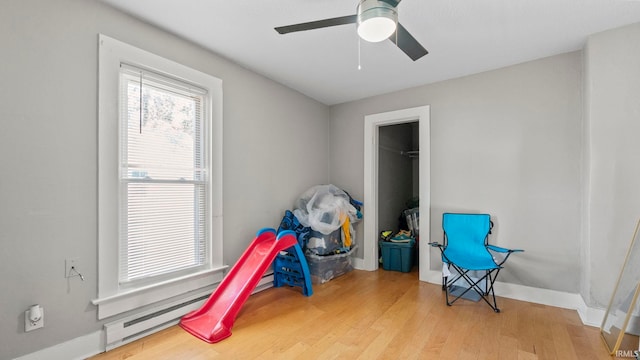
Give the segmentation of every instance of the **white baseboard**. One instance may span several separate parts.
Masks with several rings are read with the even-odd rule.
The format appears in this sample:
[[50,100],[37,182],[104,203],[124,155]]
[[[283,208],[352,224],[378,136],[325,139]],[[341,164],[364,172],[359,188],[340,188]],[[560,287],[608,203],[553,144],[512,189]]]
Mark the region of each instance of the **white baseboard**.
[[604,309],[588,307],[584,300],[580,296],[580,301],[581,303],[576,310],[577,310],[583,324],[595,327],[600,327],[602,324],[606,310]]
[[[64,359],[81,360],[105,352],[107,348],[106,339],[106,332],[104,326],[103,329],[94,332],[35,352],[13,359],[14,360],[39,360]],[[272,287],[274,278],[272,270],[268,270],[254,290],[251,292],[254,294]],[[166,325],[176,325],[179,321],[177,320]],[[157,327],[156,332],[161,330],[166,327]]]
[[16,360],[39,360],[62,359],[66,359],[81,360],[98,354],[104,351],[105,347],[105,338],[103,329],[50,347],[13,359]]
[[[606,310],[588,307],[581,296],[577,294],[506,283],[497,282],[493,285],[498,296],[518,300],[568,309],[576,310],[583,324],[589,326],[600,327]],[[16,360],[80,359],[84,359],[105,351],[105,340],[104,329],[95,332],[15,359]],[[429,270],[421,273],[421,281],[440,285],[442,280],[440,271]],[[255,290],[256,293],[269,287],[268,285]],[[358,268],[358,259],[354,259],[354,267]]]
[[354,269],[365,270],[366,270],[364,262],[365,261],[361,258],[352,257],[352,264],[354,268]]
[[[592,308],[587,305],[580,294],[564,292],[553,290],[538,288],[515,284],[496,282],[494,285],[495,291],[498,296],[518,300],[568,309],[576,310],[583,324],[589,326],[600,327],[605,313],[605,309]],[[420,280],[426,282],[442,285],[442,272],[433,270],[420,270]]]
[[[507,298],[551,306],[568,309],[576,310],[583,324],[588,326],[599,327],[604,317],[605,309],[589,308],[580,294],[571,293],[507,283],[497,282],[494,285],[496,295]],[[425,272],[421,272],[421,281],[442,285],[442,275],[440,271],[429,270]]]

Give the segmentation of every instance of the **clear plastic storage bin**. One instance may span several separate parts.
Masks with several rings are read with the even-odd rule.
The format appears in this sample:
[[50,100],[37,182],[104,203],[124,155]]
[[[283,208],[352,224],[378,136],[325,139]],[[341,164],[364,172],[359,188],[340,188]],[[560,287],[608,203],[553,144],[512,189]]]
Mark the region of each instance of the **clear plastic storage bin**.
[[305,256],[307,260],[311,276],[312,283],[319,284],[325,283],[335,278],[345,274],[353,269],[351,256],[356,249],[355,245],[349,252],[335,255],[320,256],[311,254],[306,254]]

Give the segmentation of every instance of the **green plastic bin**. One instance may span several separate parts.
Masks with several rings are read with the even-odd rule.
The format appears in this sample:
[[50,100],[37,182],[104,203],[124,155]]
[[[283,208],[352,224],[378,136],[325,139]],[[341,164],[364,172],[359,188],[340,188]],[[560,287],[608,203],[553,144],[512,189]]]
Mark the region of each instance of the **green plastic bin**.
[[406,272],[410,272],[413,266],[414,253],[415,249],[415,240],[412,239],[410,242],[402,243],[379,241],[382,254],[382,264],[384,270]]

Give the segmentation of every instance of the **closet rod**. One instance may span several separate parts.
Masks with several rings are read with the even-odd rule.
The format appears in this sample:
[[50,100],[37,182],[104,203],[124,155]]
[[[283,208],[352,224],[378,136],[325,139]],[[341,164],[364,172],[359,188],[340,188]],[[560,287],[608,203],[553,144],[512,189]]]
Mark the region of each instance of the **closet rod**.
[[414,158],[419,157],[419,150],[411,150],[405,151],[391,148],[383,145],[379,145],[379,148],[385,150],[392,152],[393,152],[402,156],[406,156],[410,158]]

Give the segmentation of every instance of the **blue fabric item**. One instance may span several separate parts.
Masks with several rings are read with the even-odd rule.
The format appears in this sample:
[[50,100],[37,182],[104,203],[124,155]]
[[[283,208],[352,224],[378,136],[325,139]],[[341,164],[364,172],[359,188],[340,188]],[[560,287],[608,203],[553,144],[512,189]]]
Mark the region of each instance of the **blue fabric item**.
[[491,227],[490,219],[490,215],[486,214],[463,214],[445,213],[443,216],[443,226],[446,236],[446,243],[443,252],[443,262],[447,263],[451,262],[462,268],[469,270],[488,270],[501,268],[494,260],[492,255],[487,249],[486,241]]
[[290,230],[295,232],[298,242],[303,251],[306,247],[310,234],[311,228],[303,226],[291,211],[286,210],[284,216],[282,220],[277,231],[279,233],[285,230]]

